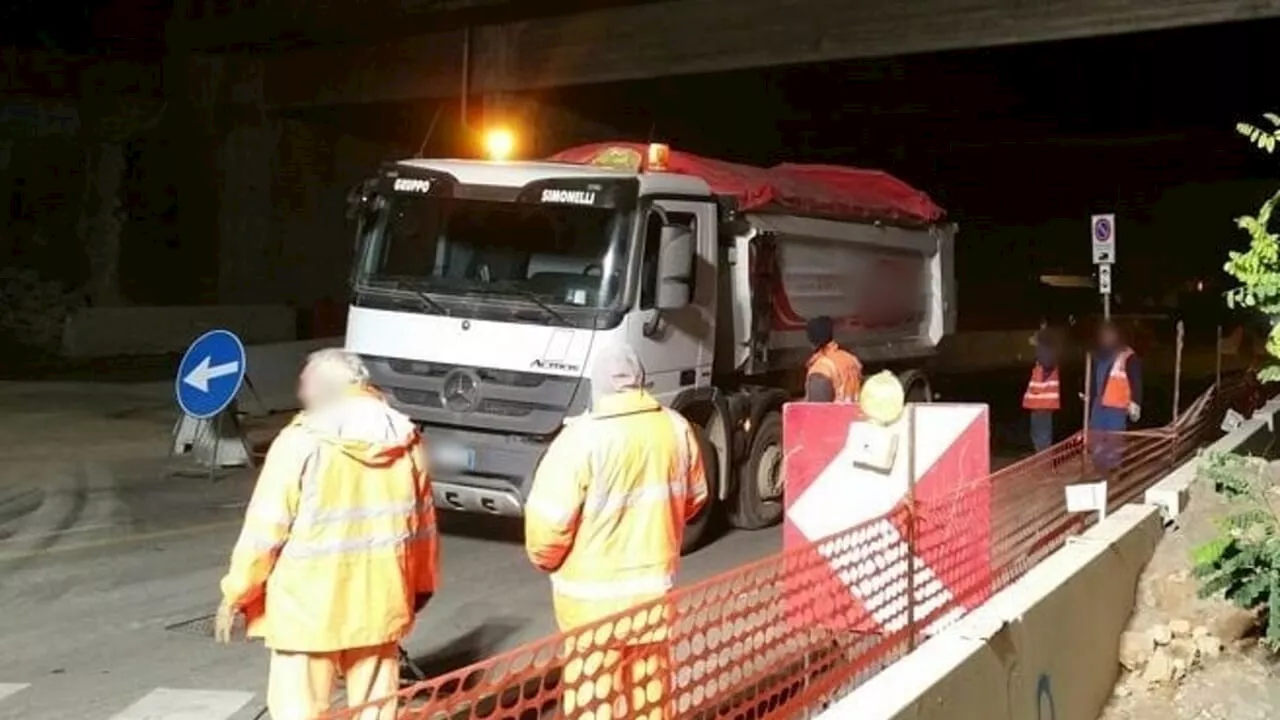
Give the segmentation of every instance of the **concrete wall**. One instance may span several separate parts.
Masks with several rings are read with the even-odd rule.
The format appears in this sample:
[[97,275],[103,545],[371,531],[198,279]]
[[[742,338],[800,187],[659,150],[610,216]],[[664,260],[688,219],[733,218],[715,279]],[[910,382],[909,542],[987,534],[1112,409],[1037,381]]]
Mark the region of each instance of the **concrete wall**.
[[291,340],[296,336],[296,314],[291,308],[277,305],[224,305],[220,306],[155,307],[97,307],[83,308],[68,319],[63,336],[63,351],[66,356],[77,358],[107,357],[138,354],[157,354],[181,352],[199,335],[210,329],[223,328],[234,331],[246,345]]
[[217,300],[222,303],[285,303],[301,308],[344,294],[354,242],[353,229],[345,219],[345,197],[352,186],[398,152],[392,147],[357,138],[328,126],[281,117],[268,112],[263,104],[263,78],[261,64],[217,61],[200,70],[218,88],[201,101],[214,105],[209,141],[215,145],[216,185]]
[[1118,644],[1134,603],[1138,578],[1163,534],[1158,508],[1142,505],[1127,506],[1057,552],[966,619],[884,671],[827,710],[822,717],[867,720],[1095,720],[1109,698],[1118,672]]
[[[891,3],[874,0],[739,0],[673,0],[481,27],[472,33],[473,93],[504,92],[682,74],[1053,40],[1279,16],[1280,3],[1237,0],[1077,0],[1073,2],[1027,2],[1023,0],[919,0]],[[267,101],[273,108],[457,96],[461,74],[462,31],[447,31],[361,48],[346,47],[281,54],[266,61]]]
[[[1264,455],[1276,441],[1276,416],[1280,411],[1280,399],[1273,400],[1234,430],[1203,450],[1203,454],[1232,452],[1247,455]],[[1173,521],[1180,515],[1190,500],[1190,489],[1196,478],[1200,457],[1196,457],[1183,465],[1147,490],[1144,497],[1146,503],[1160,508],[1166,520]]]

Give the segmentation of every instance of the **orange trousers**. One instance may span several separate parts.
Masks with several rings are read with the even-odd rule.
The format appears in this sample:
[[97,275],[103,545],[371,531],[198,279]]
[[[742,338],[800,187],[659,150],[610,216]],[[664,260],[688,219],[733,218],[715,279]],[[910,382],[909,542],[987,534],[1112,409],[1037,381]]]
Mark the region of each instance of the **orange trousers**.
[[399,690],[399,661],[398,644],[391,644],[326,653],[308,653],[273,650],[270,661],[267,699],[271,720],[312,720],[329,711],[332,697],[339,677],[345,678],[347,706],[354,707],[386,700],[358,715],[359,720],[395,720],[397,708],[394,697]]
[[664,642],[629,644],[591,650],[584,654],[573,653],[564,669],[563,713],[568,720],[623,720],[667,720],[674,716],[667,710],[670,703],[670,665],[668,644]]

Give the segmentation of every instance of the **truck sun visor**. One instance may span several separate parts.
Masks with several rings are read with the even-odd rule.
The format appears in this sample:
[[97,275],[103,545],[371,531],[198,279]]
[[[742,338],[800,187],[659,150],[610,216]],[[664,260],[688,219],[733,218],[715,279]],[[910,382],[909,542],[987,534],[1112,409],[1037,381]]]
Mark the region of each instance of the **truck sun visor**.
[[547,205],[565,205],[617,209],[629,209],[635,206],[640,184],[635,179],[589,178],[552,178],[531,183],[523,187],[517,197],[517,202]]
[[392,194],[408,196],[445,197],[452,197],[458,184],[457,179],[447,173],[416,168],[410,169],[398,166],[385,167],[381,175],[380,190],[383,194]]

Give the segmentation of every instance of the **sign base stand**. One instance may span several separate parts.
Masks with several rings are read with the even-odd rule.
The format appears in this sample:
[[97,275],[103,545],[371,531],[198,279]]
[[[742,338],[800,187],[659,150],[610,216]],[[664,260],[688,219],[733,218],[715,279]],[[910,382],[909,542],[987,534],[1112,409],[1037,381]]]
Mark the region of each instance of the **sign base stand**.
[[191,462],[191,467],[179,467],[171,470],[170,475],[185,475],[206,474],[212,481],[218,471],[227,468],[255,468],[251,446],[237,417],[236,408],[233,404],[211,418],[196,418],[185,414],[181,415],[174,425],[169,453],[169,459],[184,458]]

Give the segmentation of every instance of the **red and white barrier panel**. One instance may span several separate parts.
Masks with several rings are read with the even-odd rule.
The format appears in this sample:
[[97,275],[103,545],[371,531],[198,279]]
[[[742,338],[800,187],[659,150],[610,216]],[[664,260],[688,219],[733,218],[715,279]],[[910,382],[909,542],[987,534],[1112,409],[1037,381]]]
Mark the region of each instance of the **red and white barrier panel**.
[[[908,438],[906,415],[879,435],[896,435],[897,450],[888,464],[878,468],[867,464],[866,429],[859,407],[851,404],[791,403],[784,407],[785,543],[787,551],[810,547],[822,556],[830,573],[829,582],[843,585],[853,597],[852,615],[843,629],[870,634],[894,634],[911,624],[931,635],[987,599],[991,591],[990,540],[991,535],[989,415],[985,404],[917,404],[912,437]],[[908,453],[915,450],[915,520],[906,505],[910,483]],[[788,578],[798,597],[813,588],[813,578]],[[908,575],[914,565],[914,586]],[[913,549],[916,562],[908,562]]]

